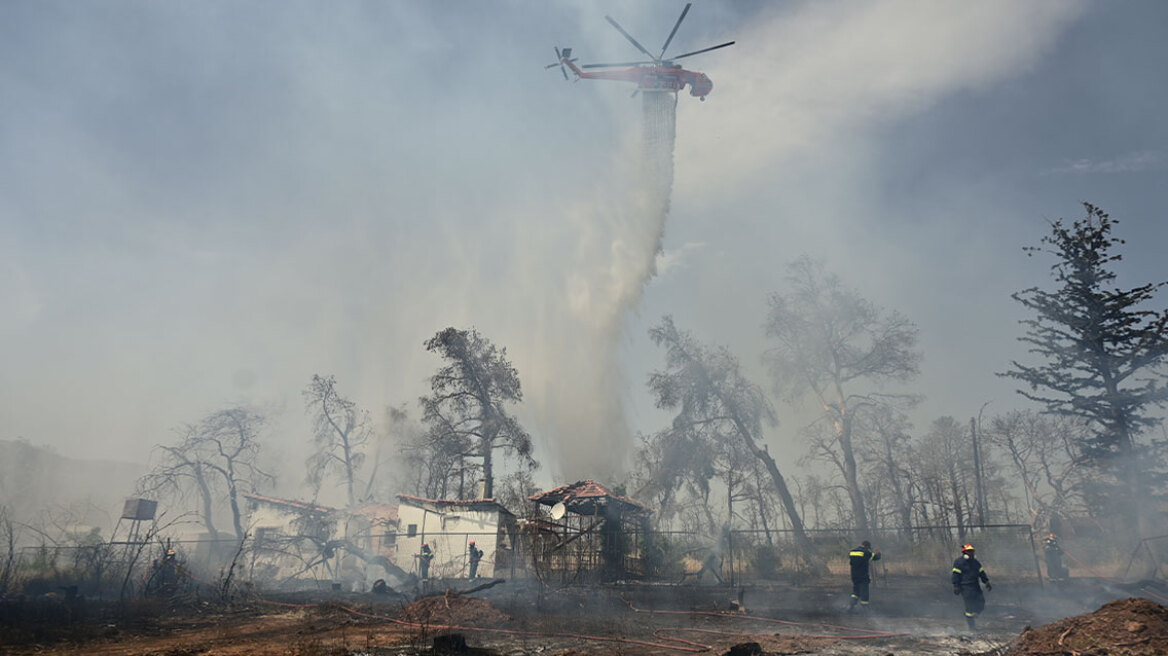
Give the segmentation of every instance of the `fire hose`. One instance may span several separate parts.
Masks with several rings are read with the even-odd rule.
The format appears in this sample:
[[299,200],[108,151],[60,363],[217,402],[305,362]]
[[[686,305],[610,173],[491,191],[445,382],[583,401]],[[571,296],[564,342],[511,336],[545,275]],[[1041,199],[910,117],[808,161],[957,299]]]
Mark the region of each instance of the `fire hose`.
[[[543,638],[560,638],[634,645],[692,653],[700,653],[712,650],[714,646],[667,634],[680,632],[727,636],[766,635],[771,634],[722,631],[692,627],[663,627],[654,630],[653,635],[659,642],[630,638],[563,632],[544,632],[444,624],[432,624],[408,621],[366,612],[344,605],[335,606],[350,614],[412,628],[470,632]],[[896,637],[906,634],[870,630],[831,624],[799,622],[747,615],[732,615],[709,611],[671,611],[638,609],[629,602],[624,601],[634,613],[690,615],[700,615],[796,626],[816,626],[853,632],[854,635],[804,633],[782,635],[786,638],[856,640]],[[300,608],[319,607],[323,604],[300,604],[260,599],[264,603],[285,607]]]
[[[611,642],[677,650],[692,653],[701,653],[709,650],[711,646],[694,643],[677,638],[661,637],[662,643],[626,638],[555,632],[552,633],[456,625],[446,625],[414,622],[363,612],[345,605],[339,605],[335,606],[353,615],[384,621],[394,624],[413,628],[486,633],[532,637],[554,637],[593,641]],[[260,602],[272,605],[293,608],[307,608],[324,606],[318,603],[300,604],[274,601],[260,598]],[[694,647],[682,646],[678,645],[694,645]]]
[[[724,636],[769,635],[761,633],[730,632],[692,627],[662,627],[654,630],[653,635],[659,642],[629,638],[561,632],[542,632],[455,625],[443,625],[414,622],[363,612],[345,605],[337,605],[340,609],[353,615],[374,619],[412,628],[487,633],[491,634],[549,638],[560,638],[634,645],[694,653],[710,651],[714,646],[665,634],[682,632]],[[799,634],[786,634],[781,637],[792,638],[854,640],[873,639],[901,636],[906,634],[871,630],[832,624],[800,622],[765,617],[707,611],[648,610],[635,607],[631,601],[620,598],[632,612],[648,614],[704,616],[735,619],[792,626],[814,626],[851,632],[854,635],[803,633]],[[314,603],[302,604],[276,601],[260,598],[260,603],[291,608],[306,608],[319,607],[324,604]],[[176,567],[177,573],[198,582],[210,585],[183,568]]]
[[416,628],[488,633],[532,637],[552,637],[628,644],[695,653],[706,652],[713,647],[676,638],[660,636],[664,642],[659,643],[638,639],[555,632],[540,632],[468,626],[428,624],[407,621],[380,615],[365,613],[349,607],[341,605],[341,609],[354,615],[386,621],[394,624]]

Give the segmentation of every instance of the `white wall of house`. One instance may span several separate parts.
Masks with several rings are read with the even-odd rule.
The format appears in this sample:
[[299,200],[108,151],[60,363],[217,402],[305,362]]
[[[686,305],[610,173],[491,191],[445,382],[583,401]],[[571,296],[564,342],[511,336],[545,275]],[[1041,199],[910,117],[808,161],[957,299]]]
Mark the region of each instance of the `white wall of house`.
[[457,505],[441,506],[441,511],[420,507],[403,500],[399,508],[399,529],[396,552],[393,557],[394,562],[404,570],[415,574],[419,573],[417,557],[423,543],[428,543],[434,554],[430,571],[430,578],[457,578],[469,576],[469,541],[473,540],[484,554],[479,566],[478,577],[495,577],[494,565],[499,547],[500,509],[472,508]]

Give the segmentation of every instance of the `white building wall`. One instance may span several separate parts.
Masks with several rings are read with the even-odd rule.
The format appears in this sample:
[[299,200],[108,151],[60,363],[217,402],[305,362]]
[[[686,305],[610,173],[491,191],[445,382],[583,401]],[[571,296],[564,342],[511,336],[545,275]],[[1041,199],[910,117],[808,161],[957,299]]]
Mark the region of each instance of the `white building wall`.
[[[399,530],[396,552],[393,557],[394,563],[406,571],[418,574],[418,556],[422,543],[428,543],[434,554],[430,571],[430,578],[463,578],[469,576],[469,541],[474,540],[484,554],[479,566],[478,577],[493,577],[496,553],[498,549],[499,511],[463,508],[453,505],[442,514],[402,502],[399,508]],[[410,525],[415,527],[416,535],[409,537]]]

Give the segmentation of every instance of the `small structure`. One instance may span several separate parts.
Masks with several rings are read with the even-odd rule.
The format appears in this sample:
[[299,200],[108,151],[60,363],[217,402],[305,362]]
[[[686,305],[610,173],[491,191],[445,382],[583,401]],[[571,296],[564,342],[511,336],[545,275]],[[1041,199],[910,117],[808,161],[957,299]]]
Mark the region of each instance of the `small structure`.
[[514,564],[514,549],[517,527],[515,516],[492,498],[463,500],[431,499],[399,493],[399,532],[397,536],[394,564],[413,575],[419,573],[418,560],[422,544],[428,544],[433,554],[429,575],[432,578],[457,578],[469,576],[469,542],[474,541],[483,554],[478,570],[478,576],[487,578],[509,574]]
[[329,561],[333,554],[325,554],[325,547],[337,530],[336,509],[311,503],[256,494],[243,494],[247,502],[248,522],[252,535],[252,544],[250,564],[252,578],[287,580],[306,576],[320,580],[334,578],[333,566]]
[[[646,575],[644,556],[649,539],[648,520],[652,513],[648,507],[626,496],[617,494],[593,480],[583,480],[528,497],[537,505],[537,519],[530,522],[533,558],[537,574],[542,578],[557,577],[565,581],[583,579],[610,581]],[[542,507],[543,516],[538,515]]]
[[[154,523],[158,501],[139,498],[125,499],[122,513],[111,535],[111,544],[125,544],[136,545],[142,541],[142,523],[147,522]],[[123,520],[129,523],[121,541],[115,541],[121,532]]]
[[348,511],[310,503],[255,494],[244,494],[248,502],[249,521],[254,537],[252,556],[253,575],[285,580],[305,576],[321,581],[346,582],[364,588],[368,582],[389,575],[400,582],[407,578],[407,574],[393,565],[398,529],[398,506],[391,504],[367,504]]

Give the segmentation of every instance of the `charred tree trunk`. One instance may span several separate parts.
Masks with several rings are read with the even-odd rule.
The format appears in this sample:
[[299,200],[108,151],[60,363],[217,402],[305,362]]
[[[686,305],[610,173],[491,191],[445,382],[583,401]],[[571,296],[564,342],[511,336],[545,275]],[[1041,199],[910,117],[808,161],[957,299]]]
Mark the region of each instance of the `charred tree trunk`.
[[769,453],[758,446],[750,432],[738,417],[733,417],[734,423],[748,449],[754,457],[763,462],[781,499],[788,518],[791,523],[793,534],[800,554],[808,568],[816,575],[823,575],[827,573],[826,565],[820,561],[814,551],[814,547],[806,533],[805,528],[787,484],[776,463]]
[[195,478],[199,491],[203,507],[203,520],[208,532],[211,536],[212,540],[218,539],[218,531],[214,525],[212,517],[213,507],[213,503],[212,496],[209,485],[203,472],[203,466],[197,462],[193,468]]
[[482,451],[483,465],[483,477],[484,483],[482,496],[485,498],[493,498],[493,474],[492,441],[484,438]]
[[834,426],[843,461],[843,471],[845,486],[851,505],[854,524],[862,532],[867,534],[870,529],[863,496],[858,480],[858,467],[856,461],[852,437],[853,429],[853,416],[837,378],[835,389],[836,400],[833,407],[828,409],[835,415]]
[[[764,531],[768,546],[773,546],[773,540],[765,507],[765,498],[756,462],[754,469],[755,479],[755,488],[757,504],[757,510],[762,527]],[[764,446],[764,452],[769,454],[769,450]]]
[[841,434],[839,440],[844,460],[844,469],[846,489],[849,497],[856,527],[862,532],[866,534],[870,531],[870,527],[863,495],[858,482],[858,469],[854,454],[849,427],[845,434]]
[[897,506],[897,511],[900,518],[902,535],[908,536],[911,532],[912,521],[911,514],[911,508],[899,476],[899,469],[894,458],[891,439],[881,431],[883,439],[885,466]]

